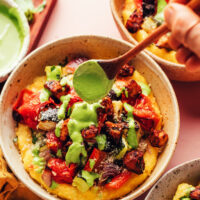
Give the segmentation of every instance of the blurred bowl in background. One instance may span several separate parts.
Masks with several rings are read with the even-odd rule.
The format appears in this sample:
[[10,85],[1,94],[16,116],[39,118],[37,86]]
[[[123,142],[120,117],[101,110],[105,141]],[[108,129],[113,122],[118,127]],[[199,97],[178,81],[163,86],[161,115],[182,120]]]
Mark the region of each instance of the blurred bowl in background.
[[1,18],[0,24],[1,28],[0,37],[0,82],[3,82],[22,59],[26,54],[28,50],[29,42],[30,38],[29,25],[27,20],[24,14],[14,1],[10,0],[0,0],[0,20]]

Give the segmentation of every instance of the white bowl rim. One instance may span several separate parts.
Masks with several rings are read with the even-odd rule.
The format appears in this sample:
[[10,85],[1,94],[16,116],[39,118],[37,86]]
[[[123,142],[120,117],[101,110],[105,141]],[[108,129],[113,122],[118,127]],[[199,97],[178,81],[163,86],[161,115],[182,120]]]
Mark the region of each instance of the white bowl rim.
[[[171,92],[172,102],[174,106],[175,111],[176,127],[174,127],[176,133],[176,137],[174,139],[174,143],[172,143],[169,153],[165,160],[165,162],[159,170],[155,177],[154,176],[147,186],[146,184],[145,187],[132,194],[126,194],[126,196],[120,199],[127,200],[129,200],[133,198],[136,198],[152,187],[152,186],[159,178],[164,172],[166,168],[172,157],[176,147],[179,134],[180,122],[180,116],[178,104],[177,100],[176,95],[170,82],[166,75],[157,63],[148,55],[143,52],[139,53],[148,60],[149,64],[155,66],[157,70],[161,73],[163,79],[168,86],[169,91]],[[10,84],[15,76],[15,73],[22,68],[23,68],[23,64],[36,53],[40,53],[39,52],[44,50],[52,45],[58,45],[65,41],[65,40],[69,40],[77,38],[82,38],[87,39],[92,37],[98,39],[108,39],[113,41],[116,42],[122,43],[122,44],[130,47],[130,48],[135,46],[129,42],[119,39],[117,39],[105,36],[97,35],[73,35],[75,36],[66,37],[51,41],[43,45],[36,49],[24,58],[17,66],[11,74],[6,82],[4,87],[3,88],[0,98],[0,111],[2,105],[4,93],[6,93],[6,89]],[[15,173],[15,169],[9,162],[9,158],[6,153],[6,150],[4,149],[4,145],[1,141],[1,132],[0,135],[0,145],[5,158],[10,168],[22,183],[24,183],[29,189],[42,198],[44,198],[50,200],[52,200],[45,195],[45,194],[38,193],[38,191],[33,187],[29,184],[26,183],[26,180],[19,175]],[[52,195],[51,193],[48,194]]]
[[[139,42],[131,36],[131,35],[125,27],[120,19],[120,18],[114,10],[115,10],[115,5],[114,0],[110,0],[110,5],[112,14],[113,14],[115,19],[122,29],[123,31],[126,35],[127,38],[128,36],[128,39],[132,44],[137,45]],[[165,59],[158,56],[154,54],[150,51],[146,49],[144,51],[154,59],[161,64],[180,68],[185,68],[185,65],[182,64],[176,63],[166,60]]]
[[190,165],[197,162],[200,162],[200,159],[199,158],[195,158],[197,159],[190,160],[182,163],[172,168],[165,173],[156,183],[151,189],[148,194],[145,198],[144,200],[152,200],[150,199],[149,199],[151,195],[154,191],[157,186],[163,181],[164,181],[164,180],[168,175],[172,173],[178,169],[182,169],[184,167],[188,165]]
[[1,72],[0,73],[0,82],[3,82],[13,70],[18,64],[26,54],[28,50],[29,46],[30,38],[30,28],[27,20],[23,12],[16,3],[12,0],[1,0],[1,2],[0,3],[9,7],[13,7],[16,8],[23,23],[22,22],[24,29],[25,27],[26,32],[27,32],[25,37],[24,37],[21,49],[19,54],[17,58],[11,65],[11,66]]

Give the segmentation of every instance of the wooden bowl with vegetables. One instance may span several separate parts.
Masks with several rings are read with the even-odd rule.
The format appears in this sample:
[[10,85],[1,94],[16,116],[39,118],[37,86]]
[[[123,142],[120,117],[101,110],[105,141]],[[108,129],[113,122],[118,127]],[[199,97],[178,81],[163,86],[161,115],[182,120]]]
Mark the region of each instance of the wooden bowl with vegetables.
[[[163,12],[165,7],[167,4],[168,0],[149,1],[141,0],[110,0],[112,13],[115,21],[120,32],[124,39],[134,44],[137,44],[142,41],[154,30],[161,25],[164,21],[164,16]],[[187,71],[184,65],[178,63],[176,59],[176,52],[169,47],[168,40],[169,33],[160,38],[159,40],[149,46],[145,51],[149,55],[153,58],[153,59],[159,63],[170,79],[174,80],[183,81],[196,81],[200,80],[200,72],[194,73]]]
[[142,53],[135,57],[131,62],[126,64],[119,73],[110,92],[100,101],[90,104],[82,100],[73,89],[73,75],[76,69],[80,64],[89,59],[103,59],[117,57],[133,47],[130,43],[104,37],[94,36],[77,36],[56,41],[39,48],[24,59],[10,77],[2,92],[0,110],[4,115],[0,122],[0,136],[1,146],[5,157],[10,167],[19,179],[28,187],[42,198],[52,200],[60,198],[67,199],[114,199],[118,198],[129,199],[135,198],[152,186],[162,173],[173,155],[178,137],[179,131],[179,111],[175,94],[169,81],[158,65],[150,58]]

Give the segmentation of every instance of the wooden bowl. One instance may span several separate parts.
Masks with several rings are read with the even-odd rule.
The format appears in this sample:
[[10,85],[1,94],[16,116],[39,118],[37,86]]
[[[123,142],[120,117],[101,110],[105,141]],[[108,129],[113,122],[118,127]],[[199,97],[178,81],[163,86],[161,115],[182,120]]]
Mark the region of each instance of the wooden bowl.
[[200,159],[196,159],[188,162],[186,162],[178,166],[177,166],[166,173],[154,186],[149,193],[145,200],[156,200],[160,199],[165,200],[172,200],[174,195],[175,195],[178,185],[182,183],[186,183],[191,184],[195,187],[200,181]]
[[[44,74],[44,69],[46,65],[55,65],[63,61],[66,57],[70,58],[79,55],[86,56],[90,58],[112,58],[120,55],[134,46],[129,43],[105,37],[95,36],[77,36],[56,41],[43,46],[34,51],[21,62],[9,78],[3,90],[0,101],[0,111],[2,115],[0,119],[0,143],[5,157],[10,167],[17,177],[30,189],[41,197],[47,200],[55,200],[57,198],[50,194],[40,187],[40,185],[33,181],[25,170],[17,150],[13,143],[13,139],[15,136],[15,123],[12,117],[12,105],[20,91],[33,81],[34,78]],[[164,73],[154,60],[153,60],[147,55],[141,52],[133,61],[135,67],[146,79],[151,85],[154,94],[156,98],[162,114],[164,122],[164,129],[169,135],[169,140],[167,145],[163,152],[159,157],[157,165],[149,178],[140,186],[122,199],[132,199],[137,197],[143,193],[155,183],[164,171],[174,152],[179,134],[179,110],[176,97],[173,89],[168,79]]]
[[[199,81],[200,79],[200,71],[195,73],[192,73],[186,70],[186,68],[184,65],[171,62],[166,60],[159,57],[147,50],[144,50],[147,54],[151,56],[154,60],[158,62],[165,72],[169,78],[173,80],[184,81]],[[123,38],[128,41],[135,45],[139,44],[138,43],[127,30],[123,23],[122,15],[122,11],[124,3],[124,0],[110,0],[111,9],[113,16],[113,17],[120,32]]]

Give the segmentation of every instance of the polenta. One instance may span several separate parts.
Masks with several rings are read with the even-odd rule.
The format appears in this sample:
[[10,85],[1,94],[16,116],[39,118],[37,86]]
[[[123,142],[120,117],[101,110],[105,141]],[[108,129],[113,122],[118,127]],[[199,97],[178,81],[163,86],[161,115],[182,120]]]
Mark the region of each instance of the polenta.
[[64,199],[77,200],[94,200],[92,199],[106,200],[119,198],[127,194],[144,182],[146,178],[150,175],[156,164],[159,153],[168,140],[168,136],[162,129],[162,116],[152,92],[150,86],[142,75],[134,69],[132,65],[127,64],[123,66],[116,79],[112,89],[109,94],[100,101],[92,104],[83,101],[74,91],[72,81],[74,72],[80,63],[85,61],[87,58],[78,58],[71,61],[64,66],[49,66],[45,67],[46,76],[36,77],[32,83],[22,90],[13,106],[13,116],[17,123],[16,131],[17,143],[25,168],[32,178],[50,193],[55,195]]

